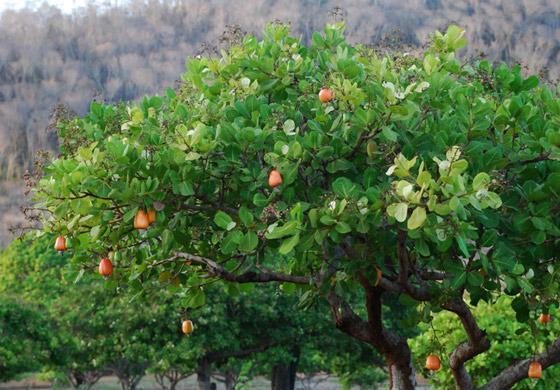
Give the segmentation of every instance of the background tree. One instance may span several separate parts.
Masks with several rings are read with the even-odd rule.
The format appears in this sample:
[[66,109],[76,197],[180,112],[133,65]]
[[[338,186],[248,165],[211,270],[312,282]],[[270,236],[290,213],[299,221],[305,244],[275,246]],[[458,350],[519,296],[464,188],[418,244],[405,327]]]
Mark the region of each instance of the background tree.
[[51,360],[56,361],[57,357],[54,353],[57,342],[56,336],[51,330],[51,325],[48,319],[38,310],[30,305],[2,295],[0,302],[0,381],[6,381],[16,378],[17,375],[36,370]]
[[[436,32],[428,49],[420,55],[383,56],[362,46],[347,44],[341,25],[328,26],[323,34],[314,34],[309,48],[290,35],[286,25],[269,25],[261,41],[250,35],[217,58],[202,57],[190,60],[179,93],[168,89],[166,97],[145,98],[139,106],[105,106],[94,102],[89,115],[61,123],[62,156],[49,165],[35,191],[39,207],[45,210],[44,229],[68,236],[84,256],[74,256],[73,263],[92,268],[102,256],[110,255],[115,264],[114,282],[141,291],[144,281],[169,275],[197,296],[204,292],[193,288],[201,278],[242,284],[275,282],[296,287],[303,306],[317,299],[329,302],[334,324],[349,335],[374,347],[386,359],[392,388],[412,389],[415,381],[412,355],[403,329],[386,327],[383,306],[391,316],[398,316],[403,305],[428,311],[448,310],[459,317],[469,339],[455,347],[448,360],[458,388],[474,387],[464,363],[489,349],[490,342],[468,306],[505,292],[516,296],[512,304],[519,320],[528,320],[530,310],[557,299],[556,254],[559,221],[554,210],[559,189],[558,134],[559,98],[535,77],[523,78],[520,67],[492,67],[486,60],[471,64],[459,62],[454,53],[466,44],[463,30],[453,25],[443,34]],[[528,360],[516,361],[488,382],[487,389],[506,388],[527,377]],[[158,221],[144,232],[131,229],[139,208],[156,208]],[[559,338],[534,358],[545,368],[560,361]],[[267,178],[272,169],[283,175],[280,187],[269,188]],[[325,85],[334,92],[334,100],[321,103],[316,94]],[[357,294],[362,297],[364,317],[348,302]],[[423,317],[419,315],[401,322],[406,331]],[[193,263],[185,274],[184,261]]]
[[[60,256],[52,247],[53,236],[44,236],[37,240],[14,241],[0,256],[0,291],[5,297],[18,292],[20,301],[8,301],[1,306],[6,309],[4,320],[10,322],[3,328],[2,343],[18,360],[6,357],[12,368],[7,370],[12,378],[16,372],[48,371],[67,380],[75,388],[90,388],[104,375],[116,374],[124,390],[134,388],[146,372],[154,373],[161,388],[173,390],[181,380],[198,373],[200,387],[206,389],[218,377],[229,389],[258,375],[270,377],[277,388],[292,388],[296,370],[319,370],[338,375],[341,362],[370,367],[372,362],[380,362],[371,348],[365,348],[330,327],[326,307],[314,307],[304,311],[294,310],[298,303],[297,296],[283,293],[273,286],[257,289],[249,285],[204,286],[201,278],[192,289],[204,291],[204,295],[186,291],[164,273],[153,283],[145,283],[142,294],[132,295],[124,289],[117,293],[113,281],[68,267],[70,253]],[[186,337],[180,330],[181,320],[190,318],[195,324],[195,333]],[[286,384],[284,376],[274,379],[274,366],[292,368]],[[13,326],[20,327],[13,334],[19,336],[9,341]],[[348,351],[347,355],[341,355],[341,350]],[[39,302],[35,308],[30,302]]]

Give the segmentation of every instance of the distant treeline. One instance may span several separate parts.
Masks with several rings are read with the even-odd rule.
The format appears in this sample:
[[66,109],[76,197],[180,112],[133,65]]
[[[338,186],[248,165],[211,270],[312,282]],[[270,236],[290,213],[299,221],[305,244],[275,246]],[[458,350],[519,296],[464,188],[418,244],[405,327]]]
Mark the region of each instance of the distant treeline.
[[[294,32],[306,40],[332,18],[345,18],[350,40],[373,44],[403,43],[414,46],[423,44],[428,34],[453,22],[465,27],[471,43],[465,55],[474,56],[482,49],[490,59],[511,62],[519,61],[552,80],[560,76],[560,3],[556,0],[350,0],[342,2],[329,0],[209,0],[205,1],[189,0],[162,1],[152,0],[133,0],[125,6],[99,9],[92,6],[71,15],[61,13],[57,8],[44,5],[37,10],[7,11],[0,16],[0,170],[0,177],[18,177],[31,163],[35,152],[40,149],[56,149],[56,138],[46,130],[53,107],[63,103],[82,115],[93,98],[112,101],[137,99],[145,94],[161,93],[166,86],[173,86],[183,70],[186,57],[220,44],[220,38],[227,25],[239,25],[242,30],[250,32],[261,31],[264,24],[275,19],[291,23]],[[342,5],[345,9],[332,12],[336,5]]]

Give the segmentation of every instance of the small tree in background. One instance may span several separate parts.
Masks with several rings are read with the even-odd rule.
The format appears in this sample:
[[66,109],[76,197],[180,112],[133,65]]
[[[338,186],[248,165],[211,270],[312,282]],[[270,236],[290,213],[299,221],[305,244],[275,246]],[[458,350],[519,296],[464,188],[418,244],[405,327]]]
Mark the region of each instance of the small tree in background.
[[[152,279],[173,280],[197,300],[203,297],[200,280],[240,284],[277,282],[299,294],[303,306],[318,299],[329,303],[334,325],[356,339],[374,347],[386,360],[392,389],[413,389],[415,380],[414,360],[403,329],[408,331],[432,311],[446,310],[459,317],[467,335],[443,362],[450,367],[457,388],[472,389],[474,385],[465,363],[489,350],[491,342],[468,306],[481,301],[493,302],[496,295],[509,294],[518,320],[528,322],[558,298],[557,241],[560,232],[557,208],[560,185],[559,148],[560,99],[535,77],[523,78],[519,67],[493,66],[486,61],[470,64],[459,61],[454,53],[466,44],[463,30],[453,25],[443,34],[436,32],[428,49],[418,57],[406,54],[386,56],[361,46],[346,43],[341,25],[328,26],[323,34],[315,33],[308,48],[290,35],[286,25],[269,25],[260,41],[251,35],[216,58],[190,59],[180,90],[145,99],[138,105],[105,106],[94,102],[88,116],[59,123],[63,154],[46,167],[45,175],[35,189],[35,198],[44,213],[44,230],[66,235],[78,254],[71,259],[76,268],[95,268],[100,258],[108,255],[116,267],[108,285],[127,285],[140,292]],[[507,388],[527,377],[529,364],[535,359],[544,369],[560,361],[560,338],[533,355],[528,351],[487,382],[487,389]],[[147,229],[133,229],[134,217],[153,207],[158,220]],[[383,318],[401,318],[403,304],[412,314],[391,328]],[[362,306],[349,304],[355,294],[362,297]]]

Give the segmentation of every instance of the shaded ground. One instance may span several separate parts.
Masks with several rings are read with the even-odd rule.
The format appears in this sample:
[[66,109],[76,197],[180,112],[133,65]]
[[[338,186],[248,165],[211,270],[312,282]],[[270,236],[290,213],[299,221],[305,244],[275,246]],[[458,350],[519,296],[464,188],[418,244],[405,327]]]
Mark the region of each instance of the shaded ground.
[[[14,381],[0,384],[0,389],[17,389],[40,388],[51,388],[55,389],[66,390],[66,388],[54,386],[47,382],[41,382],[30,378],[25,380],[16,382]],[[95,390],[120,390],[121,388],[116,377],[103,377],[94,387]],[[145,376],[142,380],[137,390],[158,390],[160,389],[152,376]],[[313,389],[320,390],[335,390],[342,389],[336,378],[331,378],[326,381],[321,383]],[[270,381],[264,378],[258,378],[251,382],[249,386],[251,390],[266,390],[270,389]],[[177,390],[197,390],[198,388],[195,377],[191,377],[183,381],[177,386]],[[218,390],[224,390],[224,386],[218,382]],[[295,389],[304,389],[299,382]]]
[[[60,390],[67,390],[67,388],[49,384],[51,383],[38,381],[31,377],[25,380],[0,383],[0,390],[14,389],[49,388]],[[324,381],[316,382],[310,387],[304,387],[300,381],[296,381],[296,390],[338,390],[342,388],[337,379],[333,377]],[[103,377],[93,388],[96,390],[120,390],[121,388],[116,377]],[[252,390],[270,390],[270,380],[260,377],[254,380],[249,384],[248,388]],[[138,390],[158,390],[160,389],[152,376],[145,376],[139,384]],[[177,390],[198,390],[195,376],[193,376],[181,382],[177,387]],[[418,384],[417,389],[422,390],[427,390],[429,387],[423,378],[417,378]],[[371,386],[367,389],[378,390],[388,389],[387,385]],[[222,383],[218,383],[217,390],[226,390]],[[358,387],[354,387],[353,390],[358,390]]]

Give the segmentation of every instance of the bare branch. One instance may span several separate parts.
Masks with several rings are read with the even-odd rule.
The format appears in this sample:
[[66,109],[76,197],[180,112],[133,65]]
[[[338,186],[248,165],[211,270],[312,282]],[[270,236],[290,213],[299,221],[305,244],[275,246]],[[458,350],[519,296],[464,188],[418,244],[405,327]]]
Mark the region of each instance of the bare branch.
[[299,284],[309,284],[313,283],[313,278],[311,277],[296,275],[289,275],[271,271],[258,273],[250,270],[240,274],[235,274],[230,272],[213,260],[208,258],[203,257],[183,252],[175,252],[173,259],[180,258],[190,261],[197,264],[205,266],[211,276],[217,277],[228,281],[240,283],[247,283],[254,282],[258,283],[275,282],[289,282]]
[[546,153],[544,152],[534,158],[530,159],[523,160],[517,161],[512,161],[507,164],[505,168],[509,168],[517,164],[524,165],[549,160],[550,154],[549,152]]

